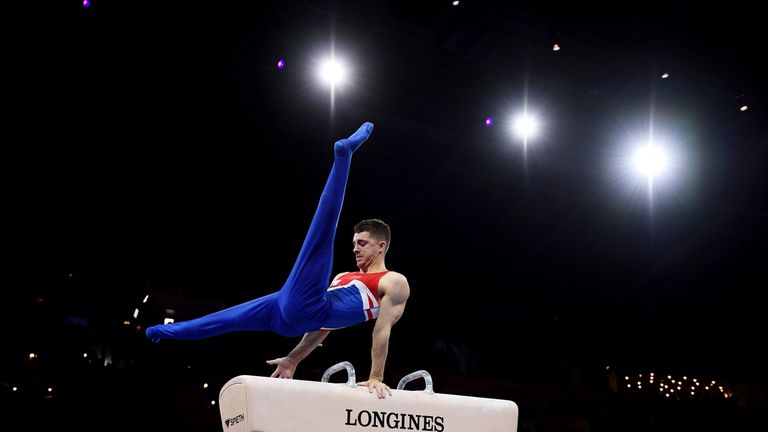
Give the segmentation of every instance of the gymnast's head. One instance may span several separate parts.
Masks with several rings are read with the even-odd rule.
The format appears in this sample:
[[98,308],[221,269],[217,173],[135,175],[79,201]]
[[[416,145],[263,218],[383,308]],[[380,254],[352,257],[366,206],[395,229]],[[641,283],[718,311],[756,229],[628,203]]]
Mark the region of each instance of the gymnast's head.
[[383,258],[389,247],[391,237],[391,233],[389,225],[378,219],[368,219],[360,222],[354,226],[353,249],[358,267],[368,267],[374,262]]

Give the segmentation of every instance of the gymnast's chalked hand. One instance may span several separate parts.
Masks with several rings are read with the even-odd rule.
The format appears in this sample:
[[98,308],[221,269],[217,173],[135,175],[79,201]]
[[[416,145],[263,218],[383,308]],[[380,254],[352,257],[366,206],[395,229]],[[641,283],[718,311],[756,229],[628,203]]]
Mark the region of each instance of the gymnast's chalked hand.
[[292,379],[296,369],[298,362],[293,359],[289,357],[284,357],[271,360],[267,360],[266,363],[272,365],[276,365],[277,367],[275,371],[271,375],[272,378],[278,377],[276,378]]
[[370,393],[375,393],[379,399],[384,399],[388,396],[392,396],[391,389],[386,384],[375,378],[373,378],[366,381],[357,383],[358,386],[364,386],[368,387]]

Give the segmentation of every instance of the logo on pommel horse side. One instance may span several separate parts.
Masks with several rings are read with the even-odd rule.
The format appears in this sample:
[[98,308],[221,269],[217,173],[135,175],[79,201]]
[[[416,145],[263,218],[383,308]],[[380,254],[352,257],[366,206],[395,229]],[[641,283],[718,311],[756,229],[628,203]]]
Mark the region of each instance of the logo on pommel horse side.
[[227,428],[243,421],[244,421],[244,414],[240,414],[240,415],[225,419],[224,422]]
[[354,409],[346,409],[346,426],[374,427],[378,427],[394,429],[399,429],[440,432],[444,431],[444,417],[393,412],[361,410],[355,414]]

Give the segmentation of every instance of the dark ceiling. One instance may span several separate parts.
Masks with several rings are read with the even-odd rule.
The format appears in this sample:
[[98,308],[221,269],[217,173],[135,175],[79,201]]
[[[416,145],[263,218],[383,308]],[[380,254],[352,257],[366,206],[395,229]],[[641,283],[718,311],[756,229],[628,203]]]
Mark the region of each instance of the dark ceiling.
[[[413,292],[400,336],[408,348],[448,340],[471,347],[492,371],[504,362],[493,357],[499,343],[521,352],[593,352],[596,360],[760,375],[766,359],[757,346],[765,327],[760,292],[768,283],[765,263],[767,142],[762,28],[757,3],[612,3],[609,7],[556,1],[528,4],[464,1],[454,8],[449,1],[341,2],[310,1],[208,2],[93,2],[89,9],[68,5],[26,16],[13,55],[12,125],[22,133],[6,141],[11,204],[14,283],[29,292],[58,298],[62,308],[97,317],[128,314],[147,291],[189,302],[188,318],[277,289],[293,263],[331,163],[330,145],[368,120],[377,124],[371,139],[355,156],[337,238],[337,272],[354,265],[348,249],[354,222],[377,216],[392,224],[393,242],[387,265],[409,277]],[[650,130],[671,134],[682,158],[674,182],[657,190],[651,205],[645,192],[628,188],[612,170],[626,140]],[[332,110],[328,93],[311,76],[316,62],[331,46],[354,65],[353,83],[336,93]],[[546,133],[524,152],[509,130],[511,115],[526,101],[543,115]],[[80,280],[72,289],[63,281],[70,272]],[[482,124],[488,115],[496,119],[493,128]]]

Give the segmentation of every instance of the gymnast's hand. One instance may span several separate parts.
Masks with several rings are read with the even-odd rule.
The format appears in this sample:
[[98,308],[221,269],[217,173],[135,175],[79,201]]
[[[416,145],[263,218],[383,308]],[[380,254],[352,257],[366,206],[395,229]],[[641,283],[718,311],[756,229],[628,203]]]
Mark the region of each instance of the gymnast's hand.
[[375,392],[379,399],[385,399],[388,395],[391,396],[391,391],[389,387],[377,378],[372,378],[366,381],[357,383],[358,386],[367,386],[370,394]]
[[275,377],[287,379],[292,379],[297,366],[299,362],[288,356],[284,357],[266,361],[267,365],[268,364],[277,366],[276,370],[271,374],[271,377]]

